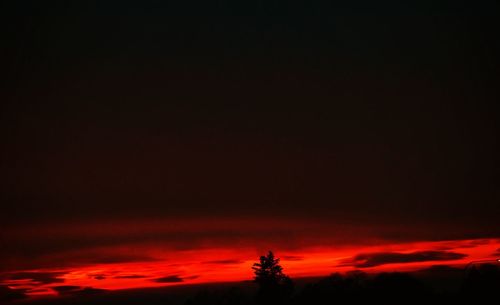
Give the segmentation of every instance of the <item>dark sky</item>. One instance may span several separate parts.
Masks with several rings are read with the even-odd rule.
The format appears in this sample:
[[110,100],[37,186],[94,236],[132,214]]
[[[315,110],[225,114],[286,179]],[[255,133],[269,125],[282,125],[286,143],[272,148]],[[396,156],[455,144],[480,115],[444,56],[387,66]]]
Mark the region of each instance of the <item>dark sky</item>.
[[64,2],[57,6],[38,1],[33,4],[15,1],[8,7],[2,4],[2,85],[0,116],[0,198],[2,205],[0,221],[9,228],[41,224],[145,219],[247,217],[258,220],[260,216],[361,224],[375,227],[389,224],[436,228],[446,223],[447,230],[434,234],[496,236],[500,235],[498,122],[499,44],[494,0],[480,4],[454,1],[453,5],[382,3],[374,1],[349,1],[328,5],[271,4],[267,1],[225,4],[218,2],[167,4],[162,1],[105,1]]

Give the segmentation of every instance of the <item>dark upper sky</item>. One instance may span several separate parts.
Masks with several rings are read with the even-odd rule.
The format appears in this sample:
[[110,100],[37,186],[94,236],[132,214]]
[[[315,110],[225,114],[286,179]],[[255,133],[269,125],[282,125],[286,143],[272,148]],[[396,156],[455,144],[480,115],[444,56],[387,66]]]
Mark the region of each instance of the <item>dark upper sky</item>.
[[67,2],[53,7],[39,1],[32,5],[18,1],[10,7],[2,7],[2,73],[6,79],[1,92],[0,221],[11,226],[31,222],[161,217],[275,216],[376,224],[395,223],[433,226],[444,222],[459,230],[498,235],[499,200],[498,99],[499,45],[494,1],[480,5],[453,1],[453,6],[362,1],[325,6],[315,5],[240,3],[166,4],[162,1],[144,1],[134,4],[124,1],[83,1],[83,5]]

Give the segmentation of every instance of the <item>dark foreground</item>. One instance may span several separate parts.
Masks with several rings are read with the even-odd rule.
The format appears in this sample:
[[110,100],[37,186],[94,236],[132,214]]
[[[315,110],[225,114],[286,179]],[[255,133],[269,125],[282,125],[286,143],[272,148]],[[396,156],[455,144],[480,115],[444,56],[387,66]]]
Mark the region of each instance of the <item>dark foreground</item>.
[[62,293],[59,297],[39,299],[26,298],[20,293],[0,286],[0,303],[5,304],[46,305],[93,304],[120,305],[135,304],[141,305],[172,304],[199,305],[218,304],[224,305],[249,304],[372,304],[376,303],[387,304],[497,304],[500,294],[500,267],[493,265],[482,265],[466,270],[445,266],[436,266],[425,270],[412,273],[386,273],[371,275],[361,272],[354,272],[344,275],[335,274],[324,278],[306,278],[294,280],[293,286],[263,294],[253,282],[225,283],[157,288],[114,291],[86,290],[73,293]]

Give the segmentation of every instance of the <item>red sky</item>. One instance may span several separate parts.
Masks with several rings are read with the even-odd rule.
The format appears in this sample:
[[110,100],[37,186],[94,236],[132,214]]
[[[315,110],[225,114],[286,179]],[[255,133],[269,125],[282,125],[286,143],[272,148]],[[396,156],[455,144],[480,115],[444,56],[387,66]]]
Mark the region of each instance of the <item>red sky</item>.
[[367,10],[331,1],[302,8],[293,4],[273,5],[232,1],[228,7],[212,5],[209,1],[193,6],[190,1],[133,2],[122,1],[67,1],[62,5],[11,0],[4,10],[7,27],[2,27],[3,50],[0,65],[7,81],[0,92],[0,281],[12,288],[28,289],[27,294],[49,294],[88,287],[111,289],[252,279],[251,264],[270,249],[283,259],[284,270],[293,277],[326,274],[360,268],[367,271],[398,270],[427,267],[436,264],[464,264],[472,260],[492,258],[499,253],[500,219],[499,73],[496,5],[418,6],[370,3]]
[[400,236],[396,237],[394,229],[380,227],[376,230],[346,224],[338,225],[300,221],[280,220],[223,219],[202,221],[194,219],[184,221],[152,222],[137,221],[87,224],[70,224],[47,227],[29,227],[13,230],[8,235],[10,239],[27,245],[26,249],[33,252],[18,256],[12,255],[15,245],[8,249],[12,252],[10,256],[4,255],[3,271],[0,275],[1,283],[13,289],[27,289],[27,295],[57,295],[57,289],[78,289],[85,287],[104,289],[120,289],[217,282],[252,280],[251,265],[271,248],[282,261],[286,273],[292,277],[319,276],[358,269],[368,272],[421,270],[434,265],[463,266],[471,261],[496,258],[500,247],[500,240],[493,238],[443,240],[423,239],[422,233],[409,229],[400,232]]

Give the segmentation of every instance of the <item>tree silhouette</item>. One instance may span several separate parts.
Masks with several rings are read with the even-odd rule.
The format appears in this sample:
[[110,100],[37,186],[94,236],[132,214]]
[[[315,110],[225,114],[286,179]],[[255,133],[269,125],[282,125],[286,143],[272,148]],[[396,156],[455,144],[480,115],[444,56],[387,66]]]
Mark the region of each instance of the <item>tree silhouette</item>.
[[500,289],[500,267],[492,264],[480,264],[482,265],[472,267],[470,271],[466,276],[463,284],[461,288],[461,296],[470,302],[477,300],[485,301],[489,299],[492,300],[498,298],[498,292]]
[[283,269],[280,263],[280,259],[275,257],[273,252],[269,251],[267,255],[260,257],[260,262],[254,264],[252,268],[255,274],[255,278],[254,280],[259,286],[257,297],[257,301],[262,304],[279,304],[286,303],[290,298],[294,288],[294,285],[291,279],[283,273]]

